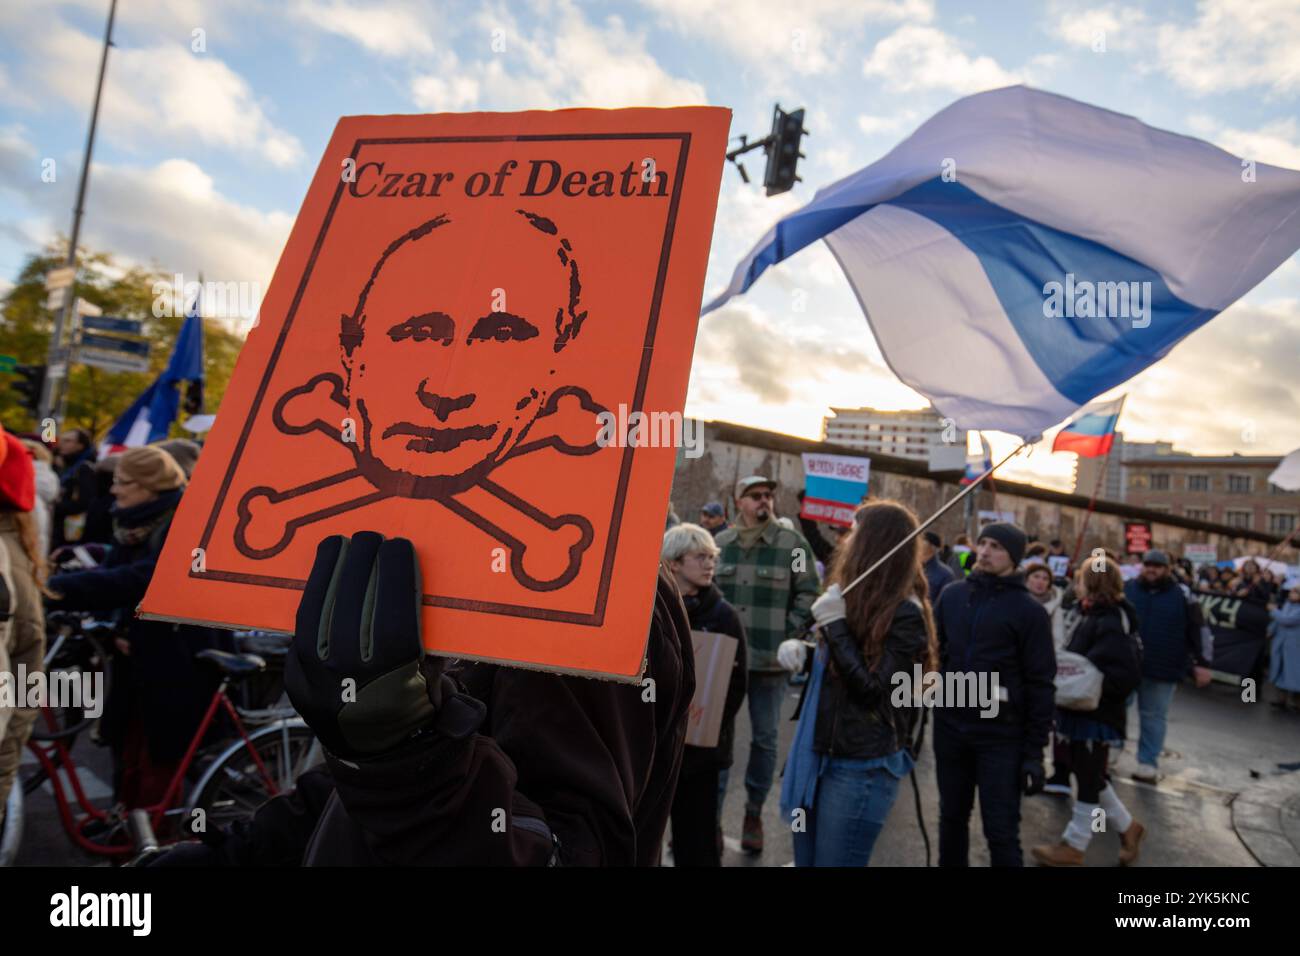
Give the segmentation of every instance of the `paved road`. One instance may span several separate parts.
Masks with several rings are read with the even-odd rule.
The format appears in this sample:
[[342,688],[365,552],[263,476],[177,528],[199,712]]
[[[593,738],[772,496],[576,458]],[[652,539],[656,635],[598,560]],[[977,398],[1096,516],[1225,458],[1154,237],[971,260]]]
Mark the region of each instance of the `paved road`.
[[[1300,760],[1300,715],[1279,713],[1264,703],[1244,704],[1235,688],[1216,685],[1199,691],[1188,685],[1179,688],[1173,704],[1167,754],[1161,764],[1169,776],[1154,788],[1131,780],[1135,742],[1129,744],[1118,765],[1115,782],[1122,799],[1149,830],[1141,864],[1150,866],[1257,865],[1255,858],[1233,829],[1233,796],[1264,784],[1294,795],[1300,792],[1300,773],[1286,779],[1276,778],[1277,763]],[[743,771],[749,743],[748,716],[743,710],[737,724],[737,765],[733,770],[724,807],[725,865],[789,865],[792,860],[791,840],[779,817],[775,791],[765,809],[768,850],[760,858],[743,855],[738,848],[743,808]],[[28,800],[25,837],[17,862],[21,865],[86,865],[100,862],[76,850],[62,832],[49,784]],[[910,784],[905,784],[877,846],[872,865],[924,866],[925,858]],[[1068,800],[1040,795],[1023,801],[1022,843],[1054,842],[1069,817]],[[110,770],[107,752],[81,739],[73,754],[87,772],[82,778],[94,800],[108,803]],[[923,812],[937,861],[937,797],[932,758],[928,746],[917,768]],[[1094,839],[1086,860],[1093,865],[1114,865],[1119,837],[1103,833]],[[978,832],[978,809],[973,816],[972,865],[988,865],[987,851]],[[781,721],[780,756],[784,761],[795,724]],[[792,715],[799,689],[791,687],[784,704],[785,716]],[[1135,741],[1136,713],[1130,712],[1130,740]]]

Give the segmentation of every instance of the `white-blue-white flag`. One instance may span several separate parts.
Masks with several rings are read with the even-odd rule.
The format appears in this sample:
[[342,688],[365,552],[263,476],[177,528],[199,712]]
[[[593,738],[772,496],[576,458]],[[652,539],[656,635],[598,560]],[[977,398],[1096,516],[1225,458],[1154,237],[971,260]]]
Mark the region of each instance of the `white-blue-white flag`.
[[706,313],[749,288],[766,268],[823,238],[845,271],[891,370],[965,429],[993,429],[1033,437],[1164,356],[1175,344],[1247,292],[1300,248],[1300,172],[1241,159],[1205,142],[1149,127],[1137,119],[1019,85],[965,97],[939,112],[882,159],[818,191],[811,203],[780,220],[739,264],[726,291],[705,308]]

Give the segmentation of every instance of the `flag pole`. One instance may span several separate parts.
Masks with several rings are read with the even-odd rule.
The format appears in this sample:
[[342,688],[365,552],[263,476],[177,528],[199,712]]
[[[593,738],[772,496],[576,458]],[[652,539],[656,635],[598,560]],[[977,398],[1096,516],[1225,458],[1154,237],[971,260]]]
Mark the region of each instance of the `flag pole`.
[[1091,516],[1095,509],[1095,504],[1107,472],[1113,452],[1114,444],[1113,435],[1118,432],[1118,421],[1122,413],[1127,397],[1126,393],[1119,398],[1120,403],[1111,432],[1112,436],[1112,442],[1108,448],[1103,464],[1089,502],[1070,562],[1072,567],[1076,564],[1078,557]]
[[1113,443],[1105,457],[1091,496],[1070,562],[1072,567],[1077,563],[1077,559],[1082,546],[1091,515],[1095,508],[1095,504],[1106,475],[1113,451]]
[[1023,440],[1020,445],[1003,459],[990,467],[959,492],[954,498],[944,504],[923,522],[912,532],[846,586],[843,589],[842,594],[846,594],[880,567],[896,553],[914,539],[957,503],[963,500],[999,467],[1008,461],[1031,443]]
[[1300,527],[1300,522],[1291,529],[1288,534],[1276,547],[1269,555],[1266,560],[1270,562],[1276,559],[1276,556],[1280,554],[1292,541]]

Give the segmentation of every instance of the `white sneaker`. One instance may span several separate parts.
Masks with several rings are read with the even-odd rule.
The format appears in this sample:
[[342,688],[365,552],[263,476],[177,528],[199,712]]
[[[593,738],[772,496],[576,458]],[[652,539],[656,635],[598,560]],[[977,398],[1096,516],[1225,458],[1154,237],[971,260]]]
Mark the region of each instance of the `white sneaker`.
[[1158,769],[1154,766],[1149,764],[1139,763],[1136,770],[1132,774],[1133,779],[1137,781],[1154,785],[1158,782],[1160,775]]
[[1055,783],[1048,783],[1044,785],[1043,792],[1050,794],[1068,796],[1072,796],[1072,790],[1069,784]]

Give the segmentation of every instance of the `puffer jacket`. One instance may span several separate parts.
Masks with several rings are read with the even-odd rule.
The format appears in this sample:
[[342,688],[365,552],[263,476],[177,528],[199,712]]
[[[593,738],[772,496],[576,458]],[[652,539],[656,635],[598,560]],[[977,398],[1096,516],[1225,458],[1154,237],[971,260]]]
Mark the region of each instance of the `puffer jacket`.
[[970,576],[945,588],[934,610],[943,673],[996,675],[1001,703],[996,716],[984,717],[978,705],[936,707],[935,723],[979,739],[1019,739],[1026,759],[1037,759],[1046,745],[1055,712],[1054,699],[1055,658],[1048,612],[1028,594],[1021,574],[997,576],[974,570]]
[[927,639],[922,608],[913,598],[902,602],[896,609],[878,662],[873,666],[864,659],[862,644],[845,620],[835,621],[821,629],[831,655],[818,701],[813,750],[830,756],[864,759],[884,757],[896,752],[910,741],[919,709],[912,706],[896,708],[891,703],[894,675],[903,672],[912,682],[914,664],[923,663]]

